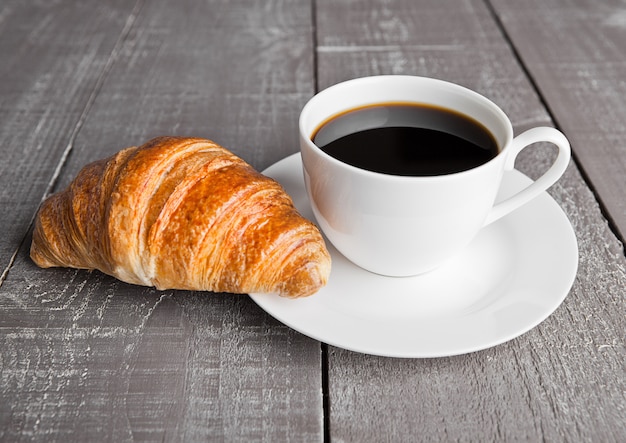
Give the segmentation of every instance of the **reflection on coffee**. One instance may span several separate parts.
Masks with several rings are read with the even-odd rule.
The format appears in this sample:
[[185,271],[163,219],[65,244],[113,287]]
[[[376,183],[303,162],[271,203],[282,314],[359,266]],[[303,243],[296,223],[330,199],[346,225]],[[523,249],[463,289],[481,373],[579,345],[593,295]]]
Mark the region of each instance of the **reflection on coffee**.
[[408,103],[384,103],[349,110],[322,123],[311,136],[312,141],[325,152],[343,162],[366,170],[393,175],[408,176],[429,176],[449,174],[471,169],[487,162],[498,154],[499,148],[492,134],[478,122],[457,112],[436,106]]

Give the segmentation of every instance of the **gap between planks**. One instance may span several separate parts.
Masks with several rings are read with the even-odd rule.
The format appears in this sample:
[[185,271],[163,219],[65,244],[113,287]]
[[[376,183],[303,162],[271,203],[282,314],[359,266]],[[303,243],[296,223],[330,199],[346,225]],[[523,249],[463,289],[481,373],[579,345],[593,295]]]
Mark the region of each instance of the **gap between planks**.
[[[507,31],[497,12],[493,6],[490,0],[484,0],[488,10],[505,41],[510,48],[514,57],[517,61],[532,87],[536,92],[541,104],[545,109],[556,129],[562,130],[555,114],[541,92],[539,85],[528,68],[513,41]],[[613,234],[620,242],[622,246],[622,252],[626,257],[626,239],[622,237],[615,221],[607,209],[597,190],[573,148],[571,154],[572,160],[579,171],[585,183],[593,195],[602,215],[607,221],[609,228]]]
[[[70,154],[73,149],[75,140],[83,125],[113,66],[117,60],[120,52],[129,35],[131,30],[135,23],[139,13],[143,6],[145,0],[136,0],[135,6],[128,17],[122,30],[101,72],[98,76],[93,89],[89,95],[84,107],[79,116],[72,130],[66,145],[41,199],[40,204],[50,195],[60,176],[64,166]],[[8,275],[12,267],[19,252],[25,244],[29,234],[33,227],[38,210],[38,208],[33,214],[28,224],[27,234],[23,238],[11,256],[7,265],[0,275],[0,287],[2,286]]]
[[331,422],[329,378],[329,345],[325,343],[321,342],[321,370],[322,392],[322,402],[323,424],[323,443],[331,443],[331,437],[330,422]]

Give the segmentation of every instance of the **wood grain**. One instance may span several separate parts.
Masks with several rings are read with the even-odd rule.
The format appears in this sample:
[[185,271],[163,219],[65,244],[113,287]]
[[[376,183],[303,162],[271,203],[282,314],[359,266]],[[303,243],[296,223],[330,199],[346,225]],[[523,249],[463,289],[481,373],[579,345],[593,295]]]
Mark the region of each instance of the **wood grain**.
[[[248,297],[222,294],[158,291],[124,284],[97,272],[37,269],[27,256],[28,237],[0,289],[0,440],[107,441],[314,441],[322,439],[321,345],[289,329],[262,312]],[[84,164],[162,133],[212,137],[261,169],[298,149],[296,124],[299,107],[314,92],[311,5],[304,1],[242,2],[149,1],[119,15],[120,23],[130,23],[124,32],[110,28],[105,35],[118,45],[108,48],[106,73],[82,93],[89,99],[65,128],[49,129],[56,136],[66,135],[67,159],[59,155],[38,163],[24,156],[21,161],[30,174],[43,176],[39,187],[31,192],[40,199],[59,161],[63,162],[52,190],[63,188]],[[97,71],[89,56],[90,48],[75,48],[76,53],[59,51],[61,61],[74,57]],[[84,12],[58,18],[59,41],[69,37],[63,29],[77,25]],[[49,83],[59,86],[58,96],[70,87],[64,71],[50,73]],[[31,204],[23,210],[26,227],[37,205]],[[44,102],[49,105],[62,102],[57,95]],[[25,233],[12,229],[17,244]],[[71,9],[74,2],[67,1],[57,7]],[[52,114],[41,118],[48,125]]]
[[132,20],[133,3],[113,0],[94,4],[66,2],[27,2],[7,0],[0,4],[0,98],[0,207],[7,208],[0,220],[0,282],[28,229],[32,217],[57,170],[60,161],[70,149],[83,118],[103,77],[118,39],[124,32],[128,20]]
[[[452,358],[417,360],[401,360],[363,355],[330,347],[329,359],[330,434],[335,441],[623,441],[623,412],[625,407],[624,356],[626,264],[621,246],[603,218],[599,206],[573,163],[563,178],[549,191],[573,223],[580,247],[580,267],[575,285],[562,306],[540,326],[511,342],[484,351]],[[318,80],[321,87],[358,76],[390,73],[424,75],[457,82],[483,93],[502,107],[512,120],[517,134],[530,126],[554,125],[541,101],[545,99],[535,89],[487,6],[480,1],[456,2],[421,1],[418,7],[409,1],[374,2],[317,2]],[[516,167],[535,178],[549,165],[552,154],[546,145],[524,151]]]
[[508,0],[493,0],[493,7],[511,39],[525,66],[537,85],[557,123],[567,133],[579,163],[614,224],[623,243],[626,238],[626,136],[626,37],[626,3],[622,0],[594,1],[571,1],[561,0],[516,2]]
[[125,284],[108,277],[74,270],[54,270],[38,271],[24,254],[20,254],[14,266],[28,277],[10,278],[3,285],[0,306],[3,313],[0,323],[2,353],[0,403],[0,440],[95,441],[104,436],[111,441],[192,441],[221,440],[258,441],[317,440],[320,431],[319,390],[319,345],[258,312],[258,308],[245,296],[167,291],[161,292]]
[[262,169],[298,150],[297,120],[300,108],[314,94],[311,7],[307,1],[268,1],[254,6],[244,1],[183,2],[176,7],[146,4],[120,50],[119,59],[112,68],[109,77],[76,140],[76,148],[57,187],[65,186],[84,163],[114,152],[127,146],[140,144],[155,136],[163,134],[206,137],[233,151],[258,169]]

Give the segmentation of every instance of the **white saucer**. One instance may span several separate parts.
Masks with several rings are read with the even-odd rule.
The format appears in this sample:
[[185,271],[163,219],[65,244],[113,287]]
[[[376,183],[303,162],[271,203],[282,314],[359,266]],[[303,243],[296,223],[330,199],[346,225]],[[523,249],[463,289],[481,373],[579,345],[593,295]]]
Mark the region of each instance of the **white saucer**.
[[[310,337],[331,345],[363,353],[385,356],[415,358],[448,356],[472,352],[500,344],[527,332],[545,319],[561,304],[573,284],[578,264],[578,248],[572,226],[560,207],[546,192],[533,201],[484,229],[464,252],[439,269],[421,276],[404,278],[385,277],[368,272],[348,261],[327,241],[333,262],[329,283],[315,295],[301,299],[289,299],[270,294],[250,294],[251,298],[265,311],[286,325]],[[302,216],[314,220],[304,187],[300,154],[294,154],[269,167],[264,173],[280,182],[293,199]],[[517,170],[505,173],[500,199],[527,185],[531,180]]]

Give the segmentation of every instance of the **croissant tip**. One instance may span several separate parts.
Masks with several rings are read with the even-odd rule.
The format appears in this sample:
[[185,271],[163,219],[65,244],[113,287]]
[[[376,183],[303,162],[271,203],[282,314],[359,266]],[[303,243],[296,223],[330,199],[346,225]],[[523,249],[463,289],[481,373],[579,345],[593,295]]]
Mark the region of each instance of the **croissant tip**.
[[320,291],[327,283],[330,272],[330,261],[321,260],[308,263],[292,275],[285,283],[279,292],[280,295],[289,298],[298,298],[310,296]]

